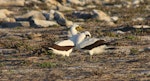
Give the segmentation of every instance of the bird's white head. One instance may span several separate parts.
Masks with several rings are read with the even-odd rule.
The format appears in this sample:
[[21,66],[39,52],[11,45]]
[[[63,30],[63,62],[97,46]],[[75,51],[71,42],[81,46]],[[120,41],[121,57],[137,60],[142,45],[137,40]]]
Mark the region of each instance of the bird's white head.
[[91,36],[91,35],[89,31],[85,31],[85,32],[79,34],[77,38],[77,41],[76,45],[78,45],[85,40],[92,37]]
[[77,33],[81,31],[82,29],[83,31],[83,28],[77,24],[73,24],[70,29],[71,34],[74,35],[79,34]]
[[89,31],[85,31],[84,33],[86,37],[85,40],[87,38],[91,38],[91,35]]

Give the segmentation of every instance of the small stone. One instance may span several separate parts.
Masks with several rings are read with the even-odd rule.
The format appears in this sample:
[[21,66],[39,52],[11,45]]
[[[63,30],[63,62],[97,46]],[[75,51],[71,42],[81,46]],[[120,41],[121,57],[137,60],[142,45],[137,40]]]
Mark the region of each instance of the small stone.
[[38,33],[34,33],[30,32],[26,34],[27,38],[30,39],[37,41],[41,41],[42,39],[41,35],[42,37],[42,34]]
[[77,5],[84,5],[86,3],[84,3],[79,0],[68,0],[69,3]]
[[138,36],[139,39],[143,41],[150,41],[150,36],[148,35],[149,36],[144,35],[146,36]]
[[30,27],[30,23],[27,21],[20,21],[19,24],[20,22],[22,26],[25,27]]
[[105,21],[107,25],[114,26],[115,26],[115,24],[112,19],[112,18],[102,11],[100,10],[95,10],[95,9],[92,11],[93,13],[92,17],[93,16],[92,18],[96,18],[96,19],[101,21]]
[[111,26],[115,26],[115,23],[111,21],[109,22],[106,21],[106,24]]
[[73,22],[68,20],[67,19],[66,26],[69,27],[74,24],[73,23]]
[[134,21],[142,21],[146,19],[144,18],[139,17],[137,18],[131,19]]
[[64,5],[67,3],[67,0],[57,0],[58,2]]
[[24,6],[25,0],[0,0],[0,6],[8,6],[6,7],[11,6]]
[[58,6],[58,10],[61,11],[70,11],[75,10],[73,8],[65,6]]
[[31,56],[33,57],[29,57],[26,59],[35,63],[38,62],[39,58],[40,57]]
[[118,53],[121,54],[119,53],[124,54],[130,54],[130,48],[131,50],[132,46],[116,46],[117,49],[113,52],[116,53]]
[[125,32],[119,30],[115,32],[118,34],[125,34]]
[[15,19],[22,19],[20,18],[24,19],[27,19],[32,16],[32,17],[37,19],[46,20],[46,19],[42,12],[33,10],[23,15],[15,17],[17,18]]
[[145,10],[146,10],[150,11],[150,5],[147,5]]
[[120,18],[118,16],[114,16],[110,18],[114,21],[116,21]]
[[105,6],[110,6],[114,5],[114,2],[117,2],[113,0],[104,0],[100,2]]
[[34,33],[30,32],[25,35],[30,38],[41,37],[43,35],[39,33]]
[[139,6],[140,3],[144,3],[144,0],[132,0],[132,4],[135,6]]
[[22,24],[18,22],[3,22],[2,24],[1,22],[1,27],[4,28],[11,28],[18,27],[22,27]]
[[32,19],[31,21],[30,19],[30,25],[34,27],[48,27],[56,25],[59,25],[54,21],[49,21],[36,19]]
[[86,20],[82,19],[76,19],[77,22],[84,22]]
[[[102,5],[102,1],[98,0],[93,0],[92,1],[94,4],[101,5]],[[88,0],[90,1],[91,1],[91,0]],[[111,1],[112,1],[113,0],[111,0]]]
[[68,20],[64,17],[63,13],[56,11],[55,10],[54,17],[55,21],[56,20],[59,25],[63,26],[67,26],[67,27],[73,24],[73,22]]
[[35,19],[46,20],[45,15],[44,17],[43,13],[39,13],[35,14],[31,17]]
[[150,26],[148,25],[134,25],[133,28],[150,28]]
[[5,18],[10,15],[13,14],[15,13],[12,11],[10,11],[6,9],[0,9],[0,18]]
[[50,10],[50,12],[46,13],[48,12],[44,12],[43,15],[45,16],[46,20],[51,20],[49,21],[54,20],[54,16],[55,10]]
[[45,2],[43,3],[47,3],[45,4],[49,7],[53,5],[56,6],[60,6],[61,4],[55,0],[42,0]]
[[145,49],[144,47],[144,51],[150,51],[150,47],[146,47]]
[[130,8],[132,5],[133,4],[129,1],[122,1],[123,8],[124,7]]
[[25,3],[27,5],[33,4],[33,3],[37,4],[41,4],[41,1],[37,0],[26,0]]
[[94,15],[92,16],[98,19],[99,20],[103,20],[109,22],[113,21],[112,20],[110,16],[109,16],[104,12],[100,10],[93,10]]
[[57,24],[64,25],[65,25],[66,19],[63,14],[64,13],[58,12],[60,11],[55,11],[54,15],[54,19],[59,23]]
[[85,8],[83,7],[76,7],[76,10],[83,11],[81,10],[85,10]]
[[79,11],[75,11],[71,14],[74,16],[78,18],[85,19],[89,19],[93,17],[93,14],[89,12]]
[[49,16],[48,14],[48,20],[54,20],[54,16],[55,10],[50,10],[49,14],[48,12]]
[[95,8],[97,7],[94,5],[89,5],[85,7],[88,8],[92,8],[90,9]]
[[0,18],[0,22],[15,22],[17,21],[13,18],[9,18],[5,17],[7,18]]
[[15,49],[0,49],[0,53],[5,54],[12,54],[17,53],[17,50]]
[[122,8],[122,5],[120,4],[115,4],[114,7],[121,8]]
[[0,13],[0,17],[1,21],[3,18],[7,18],[6,14],[2,13]]

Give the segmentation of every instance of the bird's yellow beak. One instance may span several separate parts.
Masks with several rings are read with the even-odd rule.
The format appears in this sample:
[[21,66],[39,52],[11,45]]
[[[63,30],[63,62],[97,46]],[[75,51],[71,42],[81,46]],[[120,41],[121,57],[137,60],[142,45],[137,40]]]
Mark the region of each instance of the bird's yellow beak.
[[80,26],[79,26],[77,27],[76,28],[77,31],[82,31],[84,28]]

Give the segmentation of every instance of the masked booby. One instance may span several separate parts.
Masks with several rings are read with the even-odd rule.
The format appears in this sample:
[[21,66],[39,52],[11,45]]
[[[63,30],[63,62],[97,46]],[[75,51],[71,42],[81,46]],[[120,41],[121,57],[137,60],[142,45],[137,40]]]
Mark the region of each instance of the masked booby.
[[70,38],[71,36],[72,38],[72,36],[77,34],[81,32],[78,32],[84,29],[79,25],[77,24],[73,24],[70,28],[69,31],[71,34]]
[[107,42],[104,40],[103,40],[96,38],[90,38],[91,36],[90,32],[86,31],[84,32],[79,34],[77,38],[76,48],[80,50],[84,50],[84,52],[88,52],[90,55],[103,53],[104,51],[105,53],[106,49],[108,49],[107,45],[109,45],[109,42]]
[[65,56],[69,56],[71,52],[72,52],[76,42],[76,39],[80,30],[82,30],[82,26],[81,28],[78,24],[74,24],[70,29],[69,31],[71,34],[71,35],[68,40],[59,41],[54,43],[51,47],[48,48],[51,50],[52,50],[52,52],[56,54]]
[[69,39],[73,41],[74,43],[75,45],[76,43],[76,39],[77,41],[78,34],[80,34],[80,31],[84,29],[79,25],[77,24],[73,24],[73,26],[71,26],[69,31],[70,33]]
[[65,56],[69,56],[73,50],[74,46],[74,42],[73,42],[70,40],[62,40],[64,41],[60,41],[55,43],[51,46],[49,47],[50,51],[51,49],[53,53],[56,54]]

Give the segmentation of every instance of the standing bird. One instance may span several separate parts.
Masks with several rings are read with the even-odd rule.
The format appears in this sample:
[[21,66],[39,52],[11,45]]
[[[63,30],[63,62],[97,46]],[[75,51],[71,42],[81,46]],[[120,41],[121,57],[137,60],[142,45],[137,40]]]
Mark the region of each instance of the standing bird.
[[91,38],[91,36],[90,32],[86,31],[84,32],[79,34],[77,38],[76,48],[84,51],[89,53],[90,55],[103,53],[104,52],[108,49],[112,49],[114,48],[110,48],[106,46],[110,44],[110,42],[105,42],[107,41],[96,38]]
[[79,32],[83,30],[83,29],[80,25],[76,24],[72,25],[74,26],[71,26],[69,31],[70,33],[69,39],[73,41],[74,43],[75,44],[76,44],[78,35],[81,33]]

